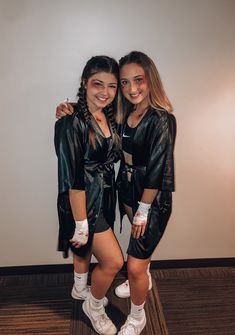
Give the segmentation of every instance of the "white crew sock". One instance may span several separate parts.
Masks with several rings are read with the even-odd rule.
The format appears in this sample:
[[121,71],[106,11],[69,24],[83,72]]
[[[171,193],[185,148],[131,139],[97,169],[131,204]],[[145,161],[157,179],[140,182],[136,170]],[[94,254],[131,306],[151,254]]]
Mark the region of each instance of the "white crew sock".
[[74,270],[74,281],[76,289],[80,292],[87,287],[88,272],[84,273],[76,273]]
[[103,308],[103,298],[101,299],[97,299],[93,296],[91,292],[90,292],[89,296],[91,308],[93,309],[97,309],[95,310],[102,308]]
[[131,307],[130,316],[134,318],[135,319],[139,320],[143,318],[145,314],[144,308],[145,302],[144,303],[140,305],[135,305],[131,300]]

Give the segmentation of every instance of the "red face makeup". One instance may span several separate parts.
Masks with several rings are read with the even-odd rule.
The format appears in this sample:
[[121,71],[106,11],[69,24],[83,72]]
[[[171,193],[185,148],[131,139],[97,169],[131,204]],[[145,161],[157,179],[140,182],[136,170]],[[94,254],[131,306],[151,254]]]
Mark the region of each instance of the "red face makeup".
[[117,85],[118,85],[116,77],[113,74],[104,72],[100,72],[91,76],[88,80],[86,85],[87,93],[87,102],[89,110],[93,113],[93,112],[97,110],[102,109],[112,102],[117,92]]
[[148,97],[149,93],[149,89],[147,81],[144,70],[142,67],[137,64],[133,63],[129,64],[125,64],[120,70],[120,80],[122,92],[126,99],[130,101],[131,103],[136,104],[142,103],[149,98]]

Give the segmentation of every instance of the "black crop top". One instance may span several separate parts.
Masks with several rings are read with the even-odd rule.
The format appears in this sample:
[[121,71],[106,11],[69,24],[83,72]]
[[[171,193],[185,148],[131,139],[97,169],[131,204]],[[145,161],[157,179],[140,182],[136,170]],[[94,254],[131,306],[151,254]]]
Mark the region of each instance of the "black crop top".
[[122,150],[130,154],[134,153],[133,152],[132,146],[134,137],[137,129],[137,127],[133,128],[129,127],[128,123],[127,122],[122,136]]

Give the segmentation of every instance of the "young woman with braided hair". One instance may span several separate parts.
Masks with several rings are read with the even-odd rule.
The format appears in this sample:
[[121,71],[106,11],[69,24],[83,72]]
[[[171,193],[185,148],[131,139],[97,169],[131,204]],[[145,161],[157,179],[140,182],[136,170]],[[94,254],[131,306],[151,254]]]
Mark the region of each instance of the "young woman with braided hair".
[[[74,106],[74,113],[72,117],[68,116],[57,121],[55,127],[55,147],[58,160],[58,176],[59,192],[58,196],[59,236],[59,250],[64,252],[64,256],[68,258],[68,250],[72,250],[74,263],[74,283],[72,295],[75,299],[86,299],[82,306],[85,313],[89,318],[94,328],[99,334],[110,335],[116,334],[117,329],[105,312],[104,305],[108,304],[105,295],[111,284],[115,275],[121,268],[123,264],[123,256],[121,250],[112,230],[115,218],[115,209],[116,197],[114,183],[114,163],[119,159],[120,153],[119,137],[117,133],[114,118],[114,114],[116,110],[116,104],[119,74],[118,65],[114,59],[104,56],[98,56],[90,58],[83,71],[78,96],[78,102]],[[92,273],[90,290],[87,285],[88,269],[92,253],[98,261]]]
[[[173,108],[165,92],[160,76],[154,63],[145,53],[133,51],[119,60],[122,107],[119,111],[118,119],[123,152],[117,182],[121,219],[126,213],[132,225],[132,230],[127,252],[128,256],[127,260],[128,280],[115,289],[116,295],[123,298],[131,296],[131,309],[126,321],[117,335],[140,335],[145,326],[146,320],[144,306],[148,290],[151,288],[151,277],[149,271],[149,266],[153,252],[164,234],[172,210],[172,193],[174,189],[174,159],[173,155],[176,132],[176,120],[172,113]],[[63,107],[59,105],[55,116],[60,117],[73,111]]]

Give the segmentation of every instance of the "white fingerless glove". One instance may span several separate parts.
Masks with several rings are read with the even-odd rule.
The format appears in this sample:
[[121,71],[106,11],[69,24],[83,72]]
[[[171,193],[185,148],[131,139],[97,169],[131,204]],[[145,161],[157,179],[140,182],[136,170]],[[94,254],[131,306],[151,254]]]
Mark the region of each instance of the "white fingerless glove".
[[84,245],[87,243],[88,239],[88,221],[89,220],[85,219],[80,221],[75,221],[75,223],[76,225],[74,234],[71,240],[73,242],[77,242],[82,245]]
[[151,206],[151,204],[147,204],[142,202],[138,202],[139,206],[137,210],[133,219],[133,224],[135,225],[142,226],[147,224],[147,220],[149,211]]

